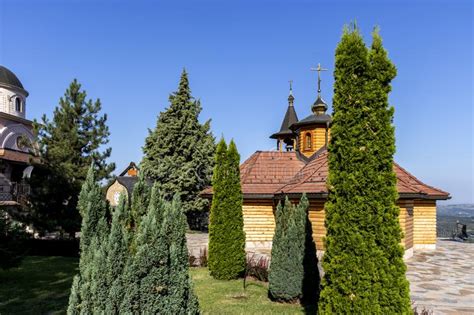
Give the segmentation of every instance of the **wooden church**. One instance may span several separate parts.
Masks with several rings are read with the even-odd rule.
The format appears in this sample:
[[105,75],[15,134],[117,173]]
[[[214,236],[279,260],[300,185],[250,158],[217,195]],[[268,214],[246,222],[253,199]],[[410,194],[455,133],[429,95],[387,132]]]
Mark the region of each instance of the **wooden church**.
[[[288,106],[279,131],[269,136],[277,141],[277,151],[257,151],[240,166],[243,201],[244,228],[248,250],[267,250],[271,248],[275,227],[275,210],[278,203],[285,195],[296,202],[305,192],[310,202],[309,215],[312,225],[313,235],[318,251],[324,251],[323,238],[326,232],[324,207],[328,194],[326,183],[328,175],[328,155],[327,146],[330,138],[331,116],[327,114],[327,106],[320,93],[320,78],[318,73],[318,95],[311,107],[313,113],[301,120],[297,118],[291,86],[288,101]],[[395,162],[393,168],[397,176],[398,204],[400,208],[400,222],[404,235],[402,243],[405,249],[405,258],[410,257],[415,249],[436,249],[436,201],[450,199],[449,193],[423,183]],[[212,187],[204,190],[203,195],[212,198]],[[318,65],[318,72],[322,69]]]

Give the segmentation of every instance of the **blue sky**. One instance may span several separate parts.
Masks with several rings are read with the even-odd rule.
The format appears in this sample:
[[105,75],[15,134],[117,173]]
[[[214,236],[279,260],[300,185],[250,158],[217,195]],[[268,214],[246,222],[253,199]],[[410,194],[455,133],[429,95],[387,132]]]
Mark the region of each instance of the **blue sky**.
[[93,99],[99,97],[108,116],[111,134],[112,158],[120,172],[130,161],[140,161],[147,129],[155,127],[157,115],[168,105],[168,94],[176,89],[183,66],[189,73],[193,95],[203,103],[202,120],[212,118],[212,130],[215,136],[235,139],[243,160],[257,150],[270,150],[276,145],[268,136],[279,129],[287,104],[288,80],[294,80],[295,106],[300,119],[308,115],[316,94],[316,75],[308,69],[319,62],[330,70],[323,74],[322,90],[324,98],[331,104],[334,63],[334,50],[340,38],[343,25],[356,19],[369,45],[371,28],[379,24],[385,47],[398,70],[390,100],[395,107],[395,120],[397,143],[396,161],[426,183],[448,190],[454,198],[449,203],[473,202],[473,6],[471,1],[303,1],[84,1],[0,0],[0,63],[16,73],[30,94],[27,103],[27,118],[38,118],[45,112],[49,117],[72,79],[77,78]]

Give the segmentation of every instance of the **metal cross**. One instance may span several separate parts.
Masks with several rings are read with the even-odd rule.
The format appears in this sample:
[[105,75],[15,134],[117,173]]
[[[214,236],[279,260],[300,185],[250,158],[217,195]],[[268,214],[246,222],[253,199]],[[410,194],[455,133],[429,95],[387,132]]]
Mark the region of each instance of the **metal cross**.
[[288,82],[289,82],[290,91],[292,91],[292,86],[293,80],[289,80]]
[[329,69],[323,68],[321,66],[319,62],[317,68],[310,68],[311,71],[317,71],[318,73],[318,96],[320,96],[321,90],[320,85],[321,81],[320,74],[321,71],[326,71]]

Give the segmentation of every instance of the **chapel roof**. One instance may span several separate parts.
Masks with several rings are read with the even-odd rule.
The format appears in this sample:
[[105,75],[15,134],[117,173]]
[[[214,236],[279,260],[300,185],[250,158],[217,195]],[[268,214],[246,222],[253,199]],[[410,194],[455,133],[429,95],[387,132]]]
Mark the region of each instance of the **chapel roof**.
[[[320,196],[324,198],[328,192],[326,183],[328,175],[328,152],[325,147],[313,155],[309,160],[305,158],[297,152],[257,151],[240,166],[242,191],[245,198],[259,197],[260,198],[273,198],[274,195],[283,194],[299,194],[306,193],[310,195]],[[394,162],[393,166],[397,179],[397,190],[401,198],[415,198],[438,199],[442,200],[450,198],[449,193],[434,187],[425,184]],[[209,187],[203,191],[202,195],[212,195],[212,187]]]

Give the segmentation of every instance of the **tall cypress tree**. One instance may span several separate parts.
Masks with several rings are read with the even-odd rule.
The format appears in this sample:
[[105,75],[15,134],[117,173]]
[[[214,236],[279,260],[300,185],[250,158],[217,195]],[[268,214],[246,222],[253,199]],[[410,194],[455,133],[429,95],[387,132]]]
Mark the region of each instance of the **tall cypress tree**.
[[245,264],[245,234],[243,230],[242,197],[239,162],[240,158],[235,143],[231,141],[228,148],[223,138],[217,146],[213,179],[213,196],[210,216],[209,237],[209,269],[212,276],[218,279],[231,279],[239,277],[244,272]]
[[214,139],[210,130],[210,120],[201,125],[198,118],[202,108],[200,102],[192,97],[187,73],[183,70],[179,84],[178,90],[169,97],[170,106],[159,115],[156,127],[147,137],[143,148],[144,156],[141,165],[143,174],[147,177],[158,182],[160,191],[167,200],[171,200],[175,193],[179,193],[182,199],[182,210],[186,212],[203,210],[208,201],[199,197],[199,193],[210,184],[213,164],[213,156],[215,148]]
[[393,109],[388,107],[387,95],[390,90],[390,82],[395,75],[395,69],[386,57],[381,44],[374,41],[374,45],[370,53],[365,45],[359,31],[354,27],[345,29],[341,40],[336,50],[335,81],[333,104],[334,109],[329,148],[329,197],[326,206],[326,219],[327,235],[325,240],[326,250],[323,260],[323,267],[325,271],[319,305],[320,314],[341,313],[410,313],[408,290],[400,245],[401,236],[396,205],[395,176],[392,169],[394,146],[394,134],[392,125]]

